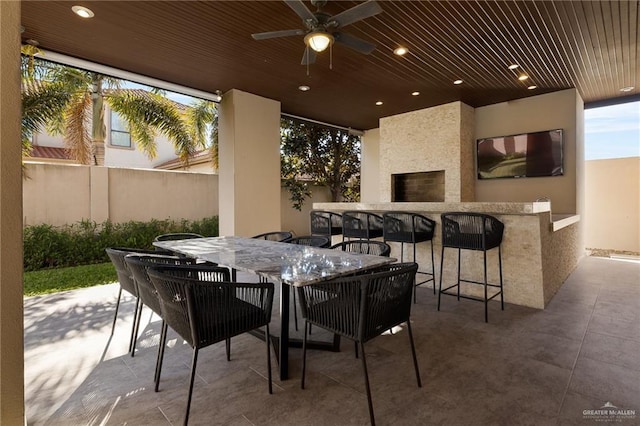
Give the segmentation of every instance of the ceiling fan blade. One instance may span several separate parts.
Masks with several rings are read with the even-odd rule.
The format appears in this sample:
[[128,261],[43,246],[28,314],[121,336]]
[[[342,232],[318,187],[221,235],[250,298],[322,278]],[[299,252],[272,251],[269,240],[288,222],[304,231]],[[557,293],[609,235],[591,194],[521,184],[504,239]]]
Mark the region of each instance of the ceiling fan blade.
[[344,45],[352,49],[364,54],[368,54],[372,53],[376,49],[376,45],[360,38],[346,33],[342,33],[338,32],[333,34],[336,42]]
[[304,35],[306,32],[300,29],[296,29],[294,30],[289,30],[275,31],[259,33],[252,34],[253,39],[257,40],[261,40],[282,37],[295,36]]
[[300,17],[304,20],[303,21],[311,20],[315,22],[316,19],[314,15],[305,5],[302,0],[284,0],[287,5]]
[[314,50],[307,47],[304,52],[301,63],[301,65],[307,65],[315,63],[316,59],[317,56],[315,51]]
[[369,0],[334,16],[329,20],[337,22],[340,28],[364,19],[378,14],[382,12],[382,9],[375,0]]

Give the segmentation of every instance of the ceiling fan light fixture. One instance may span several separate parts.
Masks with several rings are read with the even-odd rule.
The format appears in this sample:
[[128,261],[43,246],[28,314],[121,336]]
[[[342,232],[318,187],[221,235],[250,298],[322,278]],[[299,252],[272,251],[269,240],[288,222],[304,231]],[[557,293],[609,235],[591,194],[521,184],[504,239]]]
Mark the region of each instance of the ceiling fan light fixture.
[[304,40],[306,45],[312,49],[317,52],[321,52],[325,50],[334,42],[334,38],[331,34],[321,31],[313,31],[305,36]]

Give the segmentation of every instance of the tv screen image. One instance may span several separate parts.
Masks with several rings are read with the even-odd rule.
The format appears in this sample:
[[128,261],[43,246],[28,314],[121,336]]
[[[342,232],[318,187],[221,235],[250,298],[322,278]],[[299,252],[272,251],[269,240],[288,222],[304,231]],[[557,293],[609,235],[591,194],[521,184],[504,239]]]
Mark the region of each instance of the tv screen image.
[[544,131],[514,135],[486,138],[477,140],[477,171],[478,179],[509,178],[553,176],[563,176],[563,129],[554,130]]

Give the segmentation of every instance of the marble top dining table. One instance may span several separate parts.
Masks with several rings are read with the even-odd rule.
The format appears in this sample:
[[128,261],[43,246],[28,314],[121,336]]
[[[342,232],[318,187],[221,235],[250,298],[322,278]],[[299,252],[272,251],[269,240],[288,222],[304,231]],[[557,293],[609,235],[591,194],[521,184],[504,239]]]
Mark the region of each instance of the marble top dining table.
[[[394,262],[393,258],[353,253],[336,250],[250,238],[232,236],[153,242],[154,246],[185,255],[242,271],[254,273],[266,279],[280,284],[280,336],[276,340],[276,350],[279,360],[280,380],[288,379],[288,346],[299,346],[299,342],[294,339],[289,339],[289,286],[302,286],[328,280]],[[332,343],[316,342],[307,345],[311,348],[339,350],[339,340],[336,336]]]

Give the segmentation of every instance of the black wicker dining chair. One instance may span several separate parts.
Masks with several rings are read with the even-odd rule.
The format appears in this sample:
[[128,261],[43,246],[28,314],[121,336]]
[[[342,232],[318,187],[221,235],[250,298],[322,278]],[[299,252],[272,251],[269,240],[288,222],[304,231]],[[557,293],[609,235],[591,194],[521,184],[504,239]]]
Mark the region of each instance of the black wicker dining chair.
[[155,237],[154,241],[163,241],[182,240],[186,239],[205,238],[204,236],[196,233],[168,233],[166,234],[162,234]]
[[285,242],[289,243],[308,246],[322,248],[328,248],[331,246],[331,242],[330,237],[324,236],[309,235],[305,236],[294,237]]
[[[162,319],[157,359],[154,377],[155,391],[158,391],[167,331],[167,325],[162,315],[160,303],[157,292],[150,279],[148,273],[149,268],[160,265],[196,265],[195,259],[175,256],[147,255],[138,255],[132,254],[125,257],[125,261],[128,268],[131,272],[137,286],[139,297],[141,302],[138,314],[138,325],[140,322],[141,314],[143,305],[147,306]],[[200,265],[198,270],[202,274],[206,274],[209,281],[229,281],[230,274],[228,269],[211,265]],[[227,357],[229,360],[230,354],[230,341],[227,341]]]
[[330,247],[332,249],[339,249],[346,252],[374,255],[386,257],[390,256],[391,247],[384,242],[379,241],[361,240],[351,240],[338,243]]
[[136,284],[131,272],[125,262],[125,257],[130,254],[134,253],[139,254],[151,254],[156,255],[161,254],[170,255],[171,252],[160,250],[151,250],[122,247],[111,247],[105,249],[107,254],[115,268],[120,286],[112,325],[111,335],[113,335],[117,318],[123,290],[131,294],[135,299],[134,321],[133,322],[128,352],[134,356],[138,325],[137,319],[137,315],[140,305],[140,301]]
[[292,232],[284,231],[275,231],[269,232],[253,236],[252,238],[257,239],[261,239],[271,241],[282,242],[286,242],[293,237]]
[[220,282],[208,280],[211,276],[199,265],[193,266],[155,266],[150,268],[148,274],[160,298],[162,315],[168,325],[193,348],[192,362],[184,424],[188,422],[198,355],[200,349],[261,327],[265,327],[265,335],[267,358],[268,392],[272,394],[272,385],[269,325],[273,301],[274,287],[273,283],[256,283]]
[[[323,236],[309,235],[305,236],[295,237],[288,240],[287,243],[323,248],[330,248],[331,242],[330,236]],[[294,316],[294,325],[296,332],[298,329],[298,320],[297,309],[296,294],[294,290],[292,299],[294,308],[293,310]],[[291,288],[292,292],[294,289],[292,286]]]
[[306,369],[306,346],[309,326],[312,324],[344,337],[355,341],[360,347],[371,424],[375,426],[375,421],[370,387],[369,382],[364,344],[388,330],[406,322],[418,387],[422,387],[411,327],[410,316],[413,284],[418,265],[414,263],[396,263],[377,268],[374,271],[305,286],[297,287],[303,316],[305,320],[305,328],[303,344],[303,360],[301,386],[304,390]]
[[343,232],[342,230],[343,240],[352,238],[359,239],[372,239],[384,236],[383,235],[383,219],[381,216],[374,213],[363,211],[346,211],[342,213]]
[[[501,309],[504,309],[501,246],[504,230],[504,224],[496,218],[487,214],[463,212],[449,212],[441,214],[442,228],[442,248],[438,297],[438,309],[440,311],[441,295],[457,296],[458,301],[462,298],[484,302],[485,322],[488,322],[488,301],[500,295]],[[484,281],[461,279],[461,250],[483,251]],[[444,255],[446,247],[458,249],[457,283],[442,289]],[[499,284],[489,283],[487,279],[487,251],[498,247],[499,279]],[[484,287],[484,298],[460,294],[460,283],[478,284]],[[488,287],[499,289],[492,295],[488,297]],[[454,293],[448,291],[454,288],[458,290]]]

